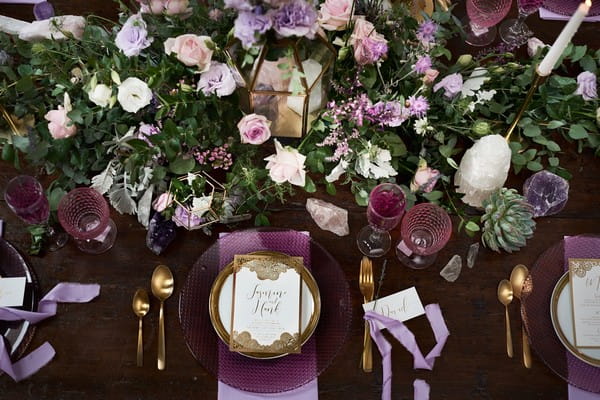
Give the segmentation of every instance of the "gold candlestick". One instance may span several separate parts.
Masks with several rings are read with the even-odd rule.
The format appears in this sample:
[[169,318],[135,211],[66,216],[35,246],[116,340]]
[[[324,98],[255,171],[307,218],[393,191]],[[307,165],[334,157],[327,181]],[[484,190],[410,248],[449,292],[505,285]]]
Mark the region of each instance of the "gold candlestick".
[[515,118],[505,134],[505,138],[508,143],[510,141],[510,137],[513,132],[527,109],[536,91],[539,86],[547,77],[547,75],[540,75],[536,67],[535,77],[528,92],[524,101]]

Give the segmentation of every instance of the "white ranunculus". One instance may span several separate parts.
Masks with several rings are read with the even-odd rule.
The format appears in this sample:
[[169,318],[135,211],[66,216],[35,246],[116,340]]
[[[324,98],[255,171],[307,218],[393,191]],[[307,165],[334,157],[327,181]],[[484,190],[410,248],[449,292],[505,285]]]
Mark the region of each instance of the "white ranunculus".
[[152,92],[145,82],[135,77],[130,77],[125,80],[119,85],[117,99],[123,109],[128,112],[135,113],[149,104],[152,98]]
[[349,165],[349,163],[348,162],[344,160],[340,160],[340,161],[333,169],[330,173],[330,174],[325,177],[326,181],[330,183],[335,182],[345,173]]
[[92,89],[87,92],[90,101],[99,106],[104,108],[108,106],[110,102],[110,100],[112,93],[112,89],[104,84],[98,84]]
[[369,142],[366,149],[360,153],[358,155],[355,166],[356,171],[365,178],[376,179],[386,178],[397,175],[397,172],[390,163],[392,158],[389,150],[382,149],[377,146],[373,145]]

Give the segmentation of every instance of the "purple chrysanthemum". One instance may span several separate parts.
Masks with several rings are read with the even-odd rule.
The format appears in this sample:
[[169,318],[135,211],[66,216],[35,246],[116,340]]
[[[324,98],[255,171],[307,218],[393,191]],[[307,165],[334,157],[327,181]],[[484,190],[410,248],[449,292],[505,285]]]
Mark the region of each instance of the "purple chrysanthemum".
[[432,63],[431,58],[427,55],[419,57],[419,58],[415,64],[414,67],[415,72],[420,73],[418,74],[423,74],[429,69],[432,67]]
[[434,22],[429,20],[420,24],[417,31],[417,37],[421,42],[426,43],[430,43],[435,41],[435,35],[438,29],[438,25]]
[[427,99],[423,96],[410,96],[408,99],[409,107],[409,111],[411,116],[415,116],[421,118],[426,115],[429,108],[429,104]]
[[293,0],[286,3],[277,10],[273,16],[273,27],[278,34],[285,37],[296,36],[300,37],[305,36],[310,39],[313,39],[318,28],[317,19],[318,15],[314,7],[310,4],[302,0]]

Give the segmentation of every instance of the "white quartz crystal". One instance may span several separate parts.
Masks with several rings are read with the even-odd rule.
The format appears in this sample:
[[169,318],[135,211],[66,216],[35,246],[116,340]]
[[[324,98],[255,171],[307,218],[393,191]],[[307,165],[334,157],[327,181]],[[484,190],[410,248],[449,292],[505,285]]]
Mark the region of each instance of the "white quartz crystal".
[[462,159],[458,170],[455,177],[456,192],[466,194],[462,199],[465,203],[475,207],[482,207],[482,201],[488,197],[494,191],[502,187],[507,179],[511,161],[511,151],[505,139],[499,135],[490,135],[482,138],[473,145],[470,149],[466,151]]

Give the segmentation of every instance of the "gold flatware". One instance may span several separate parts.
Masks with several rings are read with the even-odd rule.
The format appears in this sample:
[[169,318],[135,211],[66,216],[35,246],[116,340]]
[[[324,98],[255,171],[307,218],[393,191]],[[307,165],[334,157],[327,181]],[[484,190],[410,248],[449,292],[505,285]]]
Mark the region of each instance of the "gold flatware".
[[[520,301],[521,299],[522,291],[524,283],[529,273],[529,272],[526,266],[522,264],[517,264],[513,269],[510,276],[510,280],[512,287],[514,296]],[[527,335],[523,323],[522,324],[522,341],[523,363],[526,368],[531,368],[532,365],[531,352]]]
[[[370,259],[366,256],[361,259],[359,278],[359,287],[364,299],[364,303],[367,303],[373,300],[374,290],[374,285],[372,263]],[[364,337],[363,346],[362,360],[363,372],[372,372],[372,344],[370,334],[369,324],[365,321]]]
[[510,321],[508,311],[508,306],[511,302],[513,298],[513,291],[512,286],[509,280],[504,279],[500,281],[498,286],[497,293],[498,300],[505,306],[505,315],[506,335],[506,339],[507,353],[509,357],[513,358],[513,348],[511,330],[510,325]]
[[165,335],[164,328],[164,314],[163,310],[164,306],[164,301],[170,297],[173,292],[174,284],[174,278],[169,268],[164,265],[158,265],[153,272],[151,283],[152,294],[160,301],[159,322],[158,351],[157,362],[158,370],[164,370],[166,365]]
[[138,289],[134,294],[132,307],[135,314],[139,320],[138,334],[137,353],[137,366],[139,367],[143,366],[143,337],[142,328],[143,324],[142,320],[149,310],[149,299],[147,291],[143,289]]

